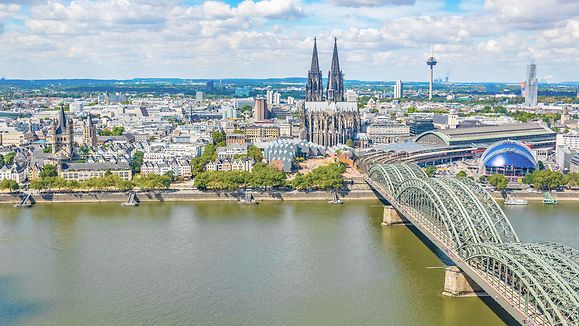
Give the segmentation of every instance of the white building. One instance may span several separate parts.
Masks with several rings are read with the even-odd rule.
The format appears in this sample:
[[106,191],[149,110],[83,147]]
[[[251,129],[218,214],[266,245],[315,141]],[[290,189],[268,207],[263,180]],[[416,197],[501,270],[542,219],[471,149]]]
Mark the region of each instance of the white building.
[[410,127],[407,125],[401,124],[386,118],[379,118],[367,126],[366,133],[368,140],[375,144],[385,143],[389,143],[402,142],[410,139]]
[[346,101],[349,102],[357,102],[358,100],[358,95],[352,90],[347,90],[345,93]]
[[71,113],[75,113],[82,112],[84,107],[84,103],[82,102],[73,102],[69,104],[69,108]]
[[560,146],[563,145],[567,146],[571,149],[579,149],[579,132],[575,131],[572,131],[566,134],[557,134],[556,139],[556,146]]
[[16,163],[11,166],[4,165],[1,169],[0,167],[0,180],[6,179],[9,180],[13,180],[20,184],[24,182],[26,179],[26,170],[22,167],[18,166]]
[[266,97],[267,104],[273,104],[274,98],[274,92],[271,90],[267,90]]
[[251,172],[253,168],[254,162],[252,159],[244,158],[237,159],[217,159],[216,161],[207,163],[206,168],[207,171],[246,171]]
[[196,102],[200,103],[204,101],[204,93],[200,91],[197,91],[196,94]]
[[403,84],[401,80],[397,80],[394,89],[394,98],[397,99],[401,99],[403,96]]
[[247,155],[248,148],[248,144],[232,144],[227,146],[219,147],[217,149],[217,157],[221,159],[226,158],[234,158],[235,156],[242,155]]
[[571,162],[576,155],[579,154],[579,132],[574,131],[566,134],[557,134],[556,143],[556,149],[555,151],[556,161],[560,168],[564,170],[571,170]]

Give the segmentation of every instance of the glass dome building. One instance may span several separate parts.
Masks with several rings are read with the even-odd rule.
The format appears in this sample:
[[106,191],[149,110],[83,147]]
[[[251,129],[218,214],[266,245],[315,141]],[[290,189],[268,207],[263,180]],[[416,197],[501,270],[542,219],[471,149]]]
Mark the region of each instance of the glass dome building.
[[486,175],[497,174],[503,174],[506,176],[522,176],[535,170],[537,166],[537,160],[531,149],[526,145],[517,141],[505,140],[494,143],[486,149],[481,158],[481,163]]

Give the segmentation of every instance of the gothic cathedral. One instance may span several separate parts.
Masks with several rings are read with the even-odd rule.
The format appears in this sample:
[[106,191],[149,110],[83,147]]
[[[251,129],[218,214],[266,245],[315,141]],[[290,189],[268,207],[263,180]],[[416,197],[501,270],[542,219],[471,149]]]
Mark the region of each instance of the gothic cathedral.
[[360,114],[356,102],[345,102],[343,74],[340,68],[338,56],[337,39],[335,39],[332,62],[330,70],[328,74],[328,83],[325,97],[323,92],[322,73],[319,66],[317,47],[317,40],[314,38],[314,44],[311,67],[308,73],[308,79],[306,87],[306,101],[302,115],[302,123],[303,129],[301,135],[302,138],[321,145],[330,147],[339,144],[344,144],[349,140],[354,140],[361,127]]

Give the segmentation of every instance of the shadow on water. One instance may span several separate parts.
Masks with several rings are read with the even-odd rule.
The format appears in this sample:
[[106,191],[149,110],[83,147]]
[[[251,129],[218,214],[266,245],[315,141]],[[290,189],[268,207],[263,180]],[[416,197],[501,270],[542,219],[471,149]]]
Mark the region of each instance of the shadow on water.
[[0,325],[14,325],[27,318],[40,314],[46,307],[42,302],[38,301],[28,300],[20,297],[22,292],[17,284],[19,280],[15,277],[5,276],[0,276]]

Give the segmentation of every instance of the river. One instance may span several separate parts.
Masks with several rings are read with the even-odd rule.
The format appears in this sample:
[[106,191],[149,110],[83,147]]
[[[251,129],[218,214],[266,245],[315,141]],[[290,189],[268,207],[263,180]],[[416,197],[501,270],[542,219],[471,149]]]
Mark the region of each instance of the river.
[[[441,295],[444,275],[441,261],[405,226],[381,227],[382,208],[377,200],[333,206],[323,202],[273,202],[241,207],[235,203],[148,203],[132,208],[112,204],[39,204],[30,209],[16,209],[6,205],[0,206],[0,325],[486,325],[504,325],[504,321],[479,298],[452,299]],[[520,237],[526,241],[559,241],[579,248],[579,203],[562,203],[554,207],[532,204],[525,207],[509,207],[505,209]]]

